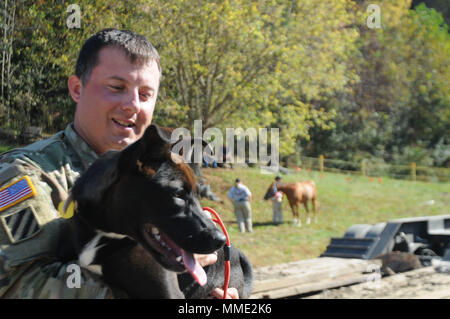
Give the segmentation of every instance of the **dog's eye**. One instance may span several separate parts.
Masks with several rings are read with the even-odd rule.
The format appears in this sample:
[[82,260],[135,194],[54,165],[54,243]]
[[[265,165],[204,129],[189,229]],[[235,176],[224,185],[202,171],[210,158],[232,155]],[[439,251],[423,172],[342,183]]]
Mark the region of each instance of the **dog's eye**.
[[179,191],[175,191],[174,196],[174,202],[179,206],[184,206],[186,202],[185,201],[185,194],[183,190],[177,190]]
[[184,198],[185,193],[184,192],[183,190],[177,190],[174,194],[175,197],[180,198]]

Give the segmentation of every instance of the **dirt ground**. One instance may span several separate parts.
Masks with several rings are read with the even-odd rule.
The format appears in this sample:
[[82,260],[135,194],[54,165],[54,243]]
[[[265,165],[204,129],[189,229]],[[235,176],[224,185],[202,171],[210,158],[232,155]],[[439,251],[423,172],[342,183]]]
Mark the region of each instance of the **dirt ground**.
[[378,280],[363,283],[350,286],[327,290],[322,292],[305,298],[308,299],[450,299],[450,269],[449,265],[432,266],[384,277]]

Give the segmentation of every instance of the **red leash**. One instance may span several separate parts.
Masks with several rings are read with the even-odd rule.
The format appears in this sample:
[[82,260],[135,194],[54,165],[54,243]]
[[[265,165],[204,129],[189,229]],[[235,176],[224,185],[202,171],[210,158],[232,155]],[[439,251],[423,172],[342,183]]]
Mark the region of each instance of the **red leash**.
[[228,233],[219,215],[211,208],[207,207],[203,207],[203,210],[207,211],[213,214],[214,215],[216,219],[211,219],[215,222],[219,224],[222,230],[226,237],[226,244],[224,247],[225,270],[224,273],[224,283],[222,288],[224,292],[223,299],[226,299],[227,291],[229,283],[230,277],[230,271],[231,267],[230,260],[230,253],[231,245]]

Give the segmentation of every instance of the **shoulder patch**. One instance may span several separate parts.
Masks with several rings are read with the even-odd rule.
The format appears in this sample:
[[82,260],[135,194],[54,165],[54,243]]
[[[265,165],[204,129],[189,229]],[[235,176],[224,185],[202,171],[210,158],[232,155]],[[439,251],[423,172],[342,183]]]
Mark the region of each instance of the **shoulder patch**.
[[25,176],[20,179],[1,188],[0,191],[0,213],[8,208],[13,206],[21,202],[26,199],[36,195],[36,191],[29,177]]
[[0,216],[0,221],[6,232],[8,236],[11,243],[16,243],[30,238],[37,234],[41,230],[36,218],[34,210],[31,206],[29,206],[21,210],[10,215]]

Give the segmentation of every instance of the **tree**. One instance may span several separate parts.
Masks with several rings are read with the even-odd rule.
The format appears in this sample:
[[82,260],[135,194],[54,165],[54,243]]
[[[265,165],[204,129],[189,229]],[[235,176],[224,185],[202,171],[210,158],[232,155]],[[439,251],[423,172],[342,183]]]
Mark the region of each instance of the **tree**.
[[320,106],[322,98],[336,90],[342,89],[349,75],[345,67],[345,60],[351,52],[356,33],[352,30],[345,28],[346,20],[351,19],[346,10],[351,1],[341,0],[329,5],[317,0],[305,3],[301,1],[208,1],[199,6],[197,1],[170,0],[163,3],[156,1],[149,4],[147,9],[149,25],[141,26],[158,45],[165,67],[161,99],[156,111],[156,119],[167,125],[182,125],[191,127],[195,119],[203,119],[203,129],[210,127],[277,127],[281,129],[281,152],[293,153],[296,138],[300,136],[307,137],[309,127],[316,125],[326,126],[333,113],[328,113]]
[[[369,29],[365,24],[365,19],[359,19],[360,38],[358,42],[359,52],[350,59],[356,70],[359,80],[350,84],[349,91],[334,97],[330,100],[330,106],[335,108],[338,114],[335,119],[336,127],[331,133],[314,131],[313,142],[303,147],[316,155],[324,152],[327,156],[358,161],[365,157],[377,157],[387,161],[398,160],[404,155],[412,153],[409,149],[423,148],[428,156],[434,156],[433,147],[445,148],[448,143],[445,138],[448,134],[449,112],[449,87],[448,78],[450,62],[449,39],[447,27],[440,14],[424,5],[417,6],[414,10],[410,9],[411,1],[384,1],[380,3],[381,11],[382,29]],[[358,11],[363,12],[369,1],[360,4]],[[438,161],[444,163],[446,159]]]

